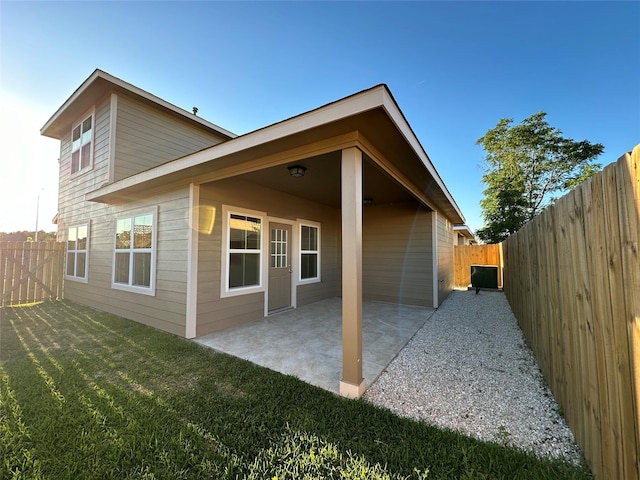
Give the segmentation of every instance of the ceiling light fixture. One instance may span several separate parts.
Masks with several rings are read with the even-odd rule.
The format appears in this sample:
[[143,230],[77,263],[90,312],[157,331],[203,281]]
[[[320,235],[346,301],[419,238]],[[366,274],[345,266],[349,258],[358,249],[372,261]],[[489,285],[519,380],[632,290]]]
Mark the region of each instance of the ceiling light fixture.
[[302,177],[304,176],[306,171],[306,167],[298,165],[293,165],[295,166],[291,166],[287,167],[290,175],[293,177]]

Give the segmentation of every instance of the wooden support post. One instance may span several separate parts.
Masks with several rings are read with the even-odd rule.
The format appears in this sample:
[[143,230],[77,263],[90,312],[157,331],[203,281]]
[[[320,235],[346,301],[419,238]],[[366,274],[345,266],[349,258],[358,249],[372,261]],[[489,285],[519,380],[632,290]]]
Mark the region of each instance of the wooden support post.
[[340,395],[353,398],[360,398],[365,390],[365,382],[362,375],[362,152],[356,148],[349,148],[342,151],[341,181],[342,209],[342,321],[343,345],[343,377],[340,383]]

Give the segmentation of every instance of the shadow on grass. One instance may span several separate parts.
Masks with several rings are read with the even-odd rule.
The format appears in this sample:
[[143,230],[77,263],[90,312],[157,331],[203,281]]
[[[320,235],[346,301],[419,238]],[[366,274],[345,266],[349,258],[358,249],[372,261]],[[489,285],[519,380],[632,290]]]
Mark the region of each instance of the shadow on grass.
[[207,349],[196,344],[129,321],[66,301],[0,309],[0,468],[0,478],[180,478],[430,478],[441,479],[486,478],[590,478],[588,470],[559,461],[540,460],[532,454],[477,440],[400,417],[363,401],[349,401],[295,379]]

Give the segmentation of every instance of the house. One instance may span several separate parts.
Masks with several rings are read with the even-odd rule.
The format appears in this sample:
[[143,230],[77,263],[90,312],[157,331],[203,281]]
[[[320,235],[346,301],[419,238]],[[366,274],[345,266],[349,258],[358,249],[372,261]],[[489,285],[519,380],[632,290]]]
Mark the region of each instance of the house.
[[58,221],[59,240],[67,242],[65,298],[188,338],[265,317],[286,308],[299,308],[325,298],[342,297],[343,373],[339,391],[348,397],[362,395],[362,299],[437,307],[453,288],[453,224],[464,223],[463,216],[386,86],[380,85],[241,136],[232,133],[101,70],[95,70],[47,121],[40,134],[61,140]]
[[467,225],[461,224],[463,225],[453,225],[454,235],[454,245],[473,245],[478,244],[474,234],[471,230]]

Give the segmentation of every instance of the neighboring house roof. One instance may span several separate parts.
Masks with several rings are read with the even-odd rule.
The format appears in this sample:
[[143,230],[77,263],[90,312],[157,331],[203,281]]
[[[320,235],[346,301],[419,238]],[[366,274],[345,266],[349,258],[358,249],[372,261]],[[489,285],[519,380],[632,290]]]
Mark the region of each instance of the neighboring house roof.
[[467,225],[454,225],[453,230],[457,233],[471,240],[476,240],[474,233],[471,230]]
[[111,92],[128,94],[148,104],[152,104],[170,114],[205,127],[228,139],[238,136],[192,113],[182,109],[164,100],[101,70],[96,69],[52,116],[41,129],[41,135],[57,139],[61,139],[70,134],[71,124],[94,105],[101,98]]

